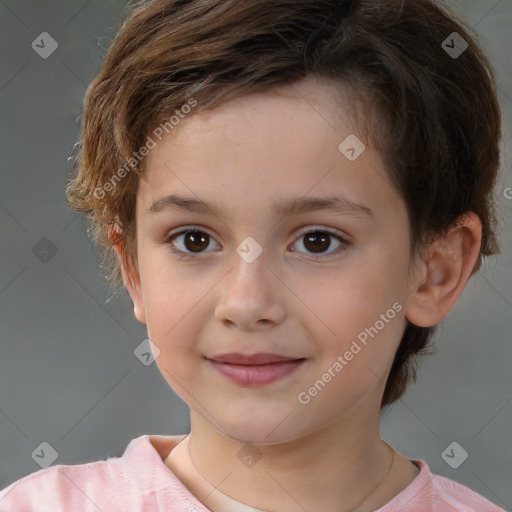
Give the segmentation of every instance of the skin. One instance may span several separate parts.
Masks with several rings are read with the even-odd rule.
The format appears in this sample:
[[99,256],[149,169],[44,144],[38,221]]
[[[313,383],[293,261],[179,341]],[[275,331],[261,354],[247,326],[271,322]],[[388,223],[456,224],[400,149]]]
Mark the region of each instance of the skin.
[[[370,146],[354,161],[349,161],[337,148],[342,140],[357,132],[348,115],[349,96],[331,84],[309,78],[294,85],[231,100],[210,111],[197,113],[185,119],[149,153],[136,199],[137,261],[132,266],[119,250],[125,285],[133,301],[135,317],[147,326],[149,338],[161,350],[156,362],[166,381],[190,407],[191,433],[164,460],[199,500],[205,498],[205,484],[192,469],[187,454],[204,477],[226,495],[259,509],[286,512],[309,510],[369,512],[387,503],[417,476],[417,468],[399,453],[386,479],[365,499],[389,468],[392,453],[379,437],[380,404],[387,376],[407,320],[421,326],[437,325],[449,312],[462,291],[476,261],[481,240],[481,227],[478,217],[470,212],[444,237],[433,242],[424,258],[412,261],[409,249],[408,218],[403,200],[388,179],[379,152]],[[255,387],[238,385],[214,370],[206,357],[227,352],[249,353],[270,352],[307,360],[297,371],[271,384]],[[274,202],[293,197],[329,195],[333,193],[367,206],[374,214],[359,216],[325,210],[280,216],[271,212]],[[397,302],[403,307],[307,405],[298,402],[298,394],[308,390],[366,328],[372,326]],[[172,193],[195,197],[221,206],[219,215],[166,210],[154,215],[146,211],[155,200]],[[183,234],[174,239],[174,247],[192,255],[191,260],[180,260],[165,240],[170,231],[189,225],[210,235],[199,254]],[[303,234],[328,229],[350,241],[342,252],[333,253],[341,244],[331,237],[318,254]],[[247,263],[235,250],[250,235],[264,250],[253,263]],[[253,467],[246,467],[236,454],[247,443],[254,445],[262,457]]]

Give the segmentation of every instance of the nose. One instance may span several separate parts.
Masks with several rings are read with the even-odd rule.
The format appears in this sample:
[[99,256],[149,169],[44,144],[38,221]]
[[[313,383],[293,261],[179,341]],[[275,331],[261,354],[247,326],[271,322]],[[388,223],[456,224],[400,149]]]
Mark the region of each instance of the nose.
[[284,302],[283,285],[269,267],[263,252],[257,259],[249,263],[235,253],[234,262],[234,267],[221,282],[221,297],[215,309],[215,318],[228,327],[236,326],[242,330],[255,330],[274,326],[282,322],[286,315],[286,311]]

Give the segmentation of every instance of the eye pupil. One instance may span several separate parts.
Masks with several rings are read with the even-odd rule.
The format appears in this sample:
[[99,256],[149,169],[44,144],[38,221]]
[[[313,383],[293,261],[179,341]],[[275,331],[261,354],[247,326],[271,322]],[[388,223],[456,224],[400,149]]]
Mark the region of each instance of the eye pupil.
[[[198,231],[190,231],[185,234],[185,238],[184,242],[187,249],[193,251],[194,253],[196,248],[198,252],[208,247],[209,235]],[[188,242],[192,242],[192,246],[189,246]]]
[[308,243],[311,241],[313,249],[308,248],[308,250],[312,250],[312,252],[321,252],[328,249],[330,245],[330,236],[318,231],[308,234],[305,238]]

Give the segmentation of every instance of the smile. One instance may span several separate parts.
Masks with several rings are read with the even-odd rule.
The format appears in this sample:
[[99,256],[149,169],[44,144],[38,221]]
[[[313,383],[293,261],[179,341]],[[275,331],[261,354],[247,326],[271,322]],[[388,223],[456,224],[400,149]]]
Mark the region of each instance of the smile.
[[305,359],[291,359],[260,364],[252,363],[241,364],[237,363],[231,363],[210,359],[209,361],[213,368],[225,377],[238,384],[245,386],[258,386],[268,384],[276,381],[292,373],[304,363]]

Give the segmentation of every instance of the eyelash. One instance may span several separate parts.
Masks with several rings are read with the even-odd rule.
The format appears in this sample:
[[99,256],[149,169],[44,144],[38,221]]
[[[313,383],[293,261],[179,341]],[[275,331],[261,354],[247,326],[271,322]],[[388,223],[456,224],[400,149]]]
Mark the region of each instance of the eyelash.
[[[172,243],[175,238],[181,235],[191,232],[196,232],[207,235],[212,239],[214,238],[203,230],[198,228],[197,226],[188,226],[177,231],[169,233],[164,240],[164,243],[169,245],[172,252],[180,259],[191,260],[197,258],[193,254],[200,255],[208,251],[193,253],[187,253],[175,248]],[[311,258],[316,259],[328,258],[342,252],[346,251],[350,244],[346,238],[328,229],[319,227],[313,227],[306,231],[302,232],[297,239],[297,241],[301,238],[309,234],[314,233],[327,234],[339,241],[341,245],[335,249],[326,256],[322,254],[318,256],[310,255]]]

